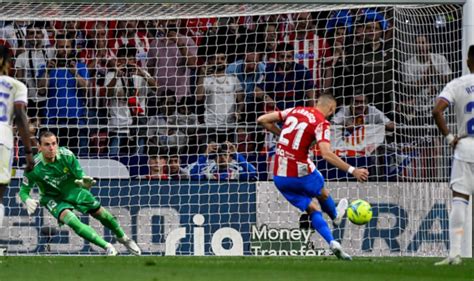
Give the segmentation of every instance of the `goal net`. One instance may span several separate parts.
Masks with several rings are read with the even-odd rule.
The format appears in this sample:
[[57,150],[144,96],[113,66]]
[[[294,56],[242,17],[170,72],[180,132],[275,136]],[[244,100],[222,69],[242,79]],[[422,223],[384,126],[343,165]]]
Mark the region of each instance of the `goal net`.
[[[257,117],[267,112],[299,106],[312,106],[320,94],[329,93],[336,98],[339,107],[332,119],[331,143],[336,153],[353,166],[369,168],[369,183],[359,183],[323,160],[316,149],[310,154],[336,201],[343,198],[368,200],[373,207],[373,219],[365,226],[356,226],[345,219],[332,233],[352,255],[445,256],[448,248],[449,172],[451,152],[439,136],[431,116],[433,102],[447,81],[462,74],[462,5],[398,6],[280,4],[123,4],[4,3],[0,12],[0,41],[11,48],[15,66],[10,74],[28,85],[28,112],[32,134],[37,137],[42,131],[49,130],[57,134],[60,146],[65,146],[75,153],[86,173],[99,181],[91,191],[118,219],[128,235],[137,241],[145,254],[160,255],[327,255],[326,246],[320,236],[309,228],[308,218],[287,202],[273,186],[272,173],[276,139],[256,124]],[[6,214],[0,233],[0,246],[6,254],[102,254],[101,250],[84,241],[64,226],[60,226],[44,207],[29,217],[18,196],[24,162],[22,142],[18,139],[15,143],[14,176],[4,199]],[[81,219],[122,250],[112,233],[91,217],[83,215]],[[36,188],[31,196],[40,197]]]

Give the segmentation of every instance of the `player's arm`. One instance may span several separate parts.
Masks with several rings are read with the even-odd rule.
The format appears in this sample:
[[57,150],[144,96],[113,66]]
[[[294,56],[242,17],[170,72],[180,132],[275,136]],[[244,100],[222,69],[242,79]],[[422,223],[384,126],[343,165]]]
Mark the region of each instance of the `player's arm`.
[[19,193],[19,196],[21,200],[25,205],[28,213],[28,215],[32,215],[35,211],[39,203],[37,200],[31,198],[30,193],[35,184],[35,182],[32,175],[28,173],[25,173],[22,180]]
[[31,138],[29,129],[28,120],[26,113],[26,106],[24,103],[16,102],[14,105],[15,122],[24,146],[26,162],[26,166],[25,171],[27,172],[32,171],[34,166],[33,153],[31,145]]
[[71,152],[70,152],[65,156],[68,157],[68,162],[70,165],[70,170],[76,179],[74,182],[78,185],[85,188],[90,189],[94,184],[95,186],[96,182],[92,177],[86,175],[81,166],[75,155]]
[[29,129],[28,120],[26,113],[27,97],[27,89],[26,85],[17,80],[12,80],[15,89],[14,108],[15,122],[24,146],[25,152],[26,162],[26,166],[25,171],[28,172],[33,170],[34,164],[30,133]]
[[432,115],[438,128],[441,133],[446,139],[449,145],[450,145],[454,148],[459,140],[459,137],[454,135],[449,132],[446,121],[444,117],[444,112],[449,105],[449,104],[446,100],[442,98],[438,98],[435,105],[434,109],[432,111]]
[[325,141],[318,142],[319,149],[324,160],[335,166],[341,170],[345,171],[351,174],[360,181],[367,181],[369,173],[367,169],[355,168],[344,161],[332,151],[330,143]]
[[283,119],[280,112],[274,112],[268,113],[258,117],[257,122],[266,129],[278,136],[280,135],[281,131],[281,129],[275,124],[278,122],[282,121]]

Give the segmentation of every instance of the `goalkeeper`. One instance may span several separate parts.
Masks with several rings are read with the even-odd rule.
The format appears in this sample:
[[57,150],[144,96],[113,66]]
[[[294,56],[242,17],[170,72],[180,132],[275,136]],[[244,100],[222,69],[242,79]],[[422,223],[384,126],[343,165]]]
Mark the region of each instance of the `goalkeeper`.
[[[34,213],[38,205],[45,206],[50,213],[62,224],[68,225],[79,236],[106,250],[107,255],[117,255],[117,251],[112,244],[107,242],[91,227],[81,222],[72,210],[76,209],[82,213],[91,215],[114,233],[118,241],[126,247],[131,254],[141,255],[141,250],[133,240],[127,237],[114,216],[101,206],[98,200],[88,191],[95,183],[92,177],[86,176],[74,154],[66,148],[58,146],[57,137],[47,130],[40,135],[39,144],[39,152],[35,157],[35,165],[33,170],[24,174],[19,194],[22,201],[26,206],[29,216]],[[39,202],[31,198],[29,194],[35,184],[39,187],[40,198]]]

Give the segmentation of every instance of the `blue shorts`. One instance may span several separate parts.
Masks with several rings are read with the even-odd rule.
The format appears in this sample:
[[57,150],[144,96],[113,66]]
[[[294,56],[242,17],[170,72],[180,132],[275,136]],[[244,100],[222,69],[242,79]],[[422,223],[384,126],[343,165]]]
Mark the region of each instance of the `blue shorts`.
[[303,177],[290,177],[274,176],[274,183],[277,188],[290,203],[302,211],[305,212],[314,197],[321,195],[321,191],[324,186],[324,179],[319,171],[315,170],[313,173]]

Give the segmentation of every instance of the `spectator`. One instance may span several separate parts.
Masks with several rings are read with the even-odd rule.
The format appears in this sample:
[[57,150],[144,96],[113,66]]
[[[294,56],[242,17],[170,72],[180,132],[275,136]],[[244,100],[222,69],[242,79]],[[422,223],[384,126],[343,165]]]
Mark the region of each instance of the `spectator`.
[[106,23],[101,21],[97,21],[87,35],[85,48],[79,53],[79,57],[86,63],[91,73],[97,73],[101,75],[106,75],[106,67],[112,64],[107,61],[115,59],[115,55],[112,50],[113,49],[108,48],[107,27]]
[[[239,121],[241,113],[243,109],[243,90],[239,81],[235,75],[226,73],[226,56],[222,50],[216,50],[216,54],[209,54],[207,64],[200,68],[199,76],[197,82],[196,98],[198,102],[205,102],[204,122],[207,128],[206,136],[216,134],[218,141],[231,140],[235,134],[235,130],[234,125]],[[230,130],[228,126],[232,127]]]
[[350,60],[350,64],[353,68],[351,72],[355,75],[354,80],[352,84],[356,86],[373,85],[373,92],[368,100],[376,106],[380,110],[385,113],[392,112],[393,78],[394,61],[393,60],[392,51],[383,39],[384,31],[388,28],[388,24],[383,15],[374,9],[366,9],[358,20],[358,24],[364,24],[364,40],[363,44],[355,45],[352,53],[351,51],[352,58]]
[[150,49],[148,55],[147,65],[150,72],[156,79],[157,83],[159,84],[158,95],[162,95],[169,90],[175,92],[178,103],[181,98],[190,94],[190,83],[191,71],[196,67],[197,57],[197,47],[191,38],[180,34],[177,29],[178,24],[177,20],[168,20],[165,24],[165,31],[162,35],[158,32],[158,37],[154,39],[150,45]]
[[[323,73],[327,71],[331,71],[331,69],[325,70],[326,64],[330,63],[329,59],[331,55],[329,46],[324,38],[317,35],[314,27],[312,14],[309,12],[301,12],[296,15],[296,23],[294,32],[287,34],[284,39],[284,42],[290,44],[294,47],[295,61],[309,69],[313,83],[317,83],[320,88],[325,89],[329,88],[333,82],[329,79],[323,79]],[[333,76],[328,74],[327,77],[331,77]]]
[[235,75],[238,79],[245,94],[245,105],[243,110],[244,114],[243,119],[247,122],[255,122],[258,114],[264,110],[262,103],[265,101],[272,105],[274,101],[260,89],[257,86],[263,81],[265,73],[265,64],[261,62],[261,54],[258,49],[256,44],[248,44],[246,48],[244,59],[238,60],[230,64],[226,68],[226,73],[229,75]]
[[84,63],[76,61],[73,51],[73,41],[68,37],[59,35],[56,39],[55,45],[56,51],[56,57],[48,61],[46,69],[42,69],[38,75],[40,79],[46,79],[48,92],[47,96],[46,115],[48,124],[60,126],[58,130],[52,130],[56,134],[64,137],[59,139],[60,146],[67,146],[72,150],[82,155],[87,154],[87,137],[88,133],[86,129],[80,127],[86,124],[85,113],[86,115],[85,101],[84,97],[88,89],[88,84],[89,74],[86,66]]
[[187,137],[186,133],[183,129],[176,126],[177,119],[176,110],[176,100],[174,92],[169,91],[166,96],[160,98],[158,101],[160,105],[156,114],[149,119],[148,126],[149,128],[148,133],[149,139],[148,143],[152,145],[161,146],[173,149],[179,152],[183,146],[187,144]]
[[167,160],[166,156],[159,154],[154,154],[150,156],[149,155],[148,163],[149,169],[149,173],[146,177],[146,179],[163,180],[168,180],[169,178],[167,168],[168,170],[167,164]]
[[126,21],[120,21],[117,28],[119,32],[115,42],[114,49],[117,50],[121,47],[126,46],[133,46],[136,50],[136,57],[137,65],[144,67],[146,66],[147,53],[148,53],[150,46],[148,38],[146,34],[138,31],[138,20],[128,20]]
[[277,22],[262,22],[258,24],[256,37],[257,39],[256,43],[263,42],[264,46],[262,62],[274,62],[276,57],[276,49],[278,45],[278,39],[277,30],[278,26]]
[[352,28],[352,18],[350,15],[348,10],[342,10],[336,12],[332,18],[328,22],[326,26],[330,40],[331,48],[332,57],[329,59],[330,63],[327,67],[332,69],[324,74],[332,83],[330,89],[328,89],[336,99],[338,107],[348,103],[348,97],[353,93],[348,93],[350,83],[352,83],[351,77],[353,76],[352,71],[352,67],[350,66],[349,57],[346,46],[348,42],[347,38],[348,38]]
[[16,57],[23,52],[26,44],[25,40],[26,38],[26,28],[30,25],[29,21],[13,21],[3,26],[0,30],[0,37],[6,40],[9,46],[13,50],[15,57]]
[[254,166],[248,162],[240,153],[236,152],[235,146],[229,143],[224,144],[219,146],[215,143],[209,143],[205,155],[200,155],[197,162],[191,164],[188,168],[191,180],[202,180],[206,179],[211,180],[256,180],[256,170]]
[[366,97],[361,88],[356,90],[352,99],[351,105],[342,107],[334,116],[332,122],[337,125],[343,125],[346,130],[352,132],[356,126],[360,126],[366,124],[384,124],[387,131],[393,131],[395,128],[395,123],[385,116],[386,115],[375,107],[367,104]]
[[[418,116],[422,116],[427,119],[431,119],[431,112],[432,106],[436,97],[445,84],[450,80],[453,73],[446,57],[440,54],[433,53],[431,50],[431,45],[426,35],[420,35],[416,37],[416,46],[417,54],[416,54],[403,63],[402,71],[403,75],[403,79],[408,85],[408,99],[412,99]],[[404,104],[408,101],[402,101]]]
[[[393,132],[395,129],[395,123],[385,116],[385,114],[372,105],[368,105],[366,99],[366,95],[362,93],[361,89],[357,89],[352,100],[351,105],[342,107],[334,116],[332,122],[337,125],[343,125],[343,136],[353,135],[359,135],[354,133],[357,128],[366,125],[385,125],[385,131]],[[383,176],[385,172],[385,155],[389,154],[387,148],[382,138],[379,143],[370,143],[371,147],[366,146],[365,150],[373,155],[376,165],[370,168],[371,179],[377,180],[379,176]],[[375,131],[370,131],[366,128],[363,137],[364,138],[371,134],[381,134],[381,132]],[[385,142],[392,142],[386,139]]]
[[47,92],[46,85],[46,79],[43,77],[39,77],[40,70],[45,68],[48,60],[48,55],[45,49],[42,45],[43,43],[43,34],[41,30],[38,26],[31,24],[26,28],[26,51],[20,54],[15,61],[16,75],[17,78],[28,86],[28,116],[33,117],[44,118],[44,110],[46,107]]
[[63,22],[66,36],[70,38],[74,38],[75,44],[75,50],[78,54],[79,53],[86,47],[86,35],[84,31],[81,26],[81,22],[77,21],[67,21]]
[[295,62],[294,57],[294,50],[292,45],[284,43],[281,43],[277,49],[277,63],[268,63],[266,70],[265,78],[259,86],[261,89],[275,101],[277,109],[282,110],[296,106],[313,105],[316,97],[313,81],[310,71],[302,64]]
[[147,123],[139,124],[138,117],[145,117],[148,89],[156,87],[156,82],[150,74],[136,64],[136,49],[132,46],[123,46],[117,52],[117,65],[115,70],[108,73],[105,82],[107,90],[107,95],[110,99],[109,111],[110,115],[109,124],[110,132],[109,155],[117,155],[121,152],[121,148],[132,146],[128,141],[130,137],[135,136],[137,144],[141,153],[145,143],[145,137],[146,133],[139,131],[135,134],[131,133],[130,125],[141,126]]
[[181,161],[179,156],[176,151],[172,150],[170,150],[170,152],[168,156],[168,167],[167,165],[168,172],[168,176],[170,180],[176,180],[189,179],[189,172],[181,166]]

